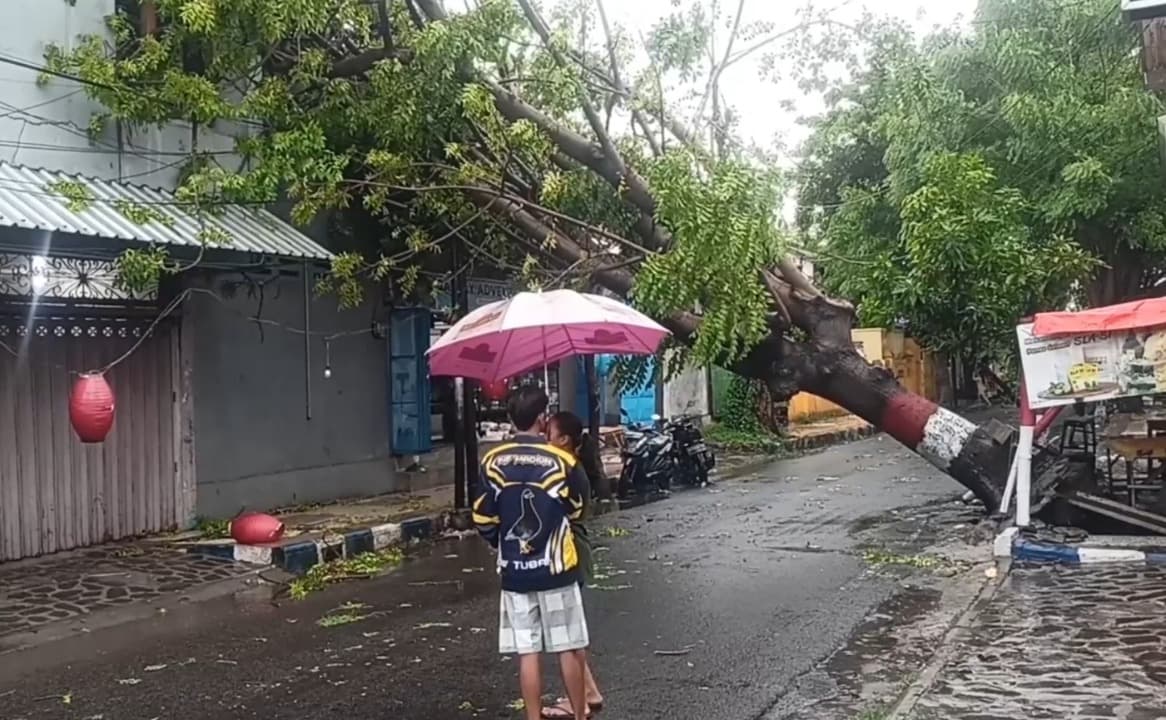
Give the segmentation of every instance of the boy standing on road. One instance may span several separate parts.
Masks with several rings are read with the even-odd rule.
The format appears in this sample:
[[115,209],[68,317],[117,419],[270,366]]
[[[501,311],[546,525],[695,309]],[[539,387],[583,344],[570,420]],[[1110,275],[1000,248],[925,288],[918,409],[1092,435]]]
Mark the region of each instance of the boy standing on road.
[[538,386],[522,386],[508,397],[508,412],[518,434],[514,440],[490,450],[482,460],[478,491],[473,506],[473,520],[482,536],[498,550],[498,566],[501,579],[499,646],[502,655],[519,655],[519,677],[527,720],[539,720],[542,711],[540,653],[557,655],[575,720],[584,720],[590,715],[585,698],[584,659],[589,637],[579,585],[580,570],[572,523],[582,516],[587,479],[572,454],[547,444],[544,438],[548,398]]

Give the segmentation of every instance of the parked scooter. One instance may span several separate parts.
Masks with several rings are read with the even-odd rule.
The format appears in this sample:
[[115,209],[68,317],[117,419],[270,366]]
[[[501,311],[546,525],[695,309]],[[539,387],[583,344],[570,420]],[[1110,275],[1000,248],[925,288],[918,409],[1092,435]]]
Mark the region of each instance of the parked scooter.
[[[630,418],[625,420],[627,446],[623,453],[623,465],[618,485],[618,494],[622,499],[634,494],[643,495],[669,491],[675,469],[675,458],[671,434],[661,430],[658,416],[653,416],[652,426],[637,425],[630,422]],[[621,410],[621,416],[627,417],[626,411]]]
[[674,482],[691,487],[705,487],[710,483],[709,474],[715,465],[715,456],[704,440],[700,427],[696,419],[686,415],[666,421],[653,414],[651,426],[636,425],[625,419],[625,433],[628,443],[619,485],[620,496],[670,491]]
[[710,483],[709,475],[715,464],[715,455],[705,441],[697,419],[689,416],[682,416],[668,420],[664,431],[671,435],[676,471],[675,479],[678,483],[693,487],[705,487]]

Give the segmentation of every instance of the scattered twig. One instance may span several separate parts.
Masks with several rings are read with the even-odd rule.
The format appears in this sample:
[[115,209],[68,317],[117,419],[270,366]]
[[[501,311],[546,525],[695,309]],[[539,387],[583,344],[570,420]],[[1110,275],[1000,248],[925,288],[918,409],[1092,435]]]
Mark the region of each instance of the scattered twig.
[[683,648],[670,650],[662,649],[655,650],[653,654],[657,656],[681,656],[688,655],[692,650],[693,646],[690,645]]

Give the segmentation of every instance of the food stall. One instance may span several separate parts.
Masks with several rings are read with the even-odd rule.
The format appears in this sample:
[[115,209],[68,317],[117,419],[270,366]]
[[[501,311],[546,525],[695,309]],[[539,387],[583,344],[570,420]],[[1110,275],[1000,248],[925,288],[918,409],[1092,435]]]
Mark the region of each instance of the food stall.
[[1020,443],[1006,495],[1016,486],[1016,524],[1022,528],[1029,523],[1030,464],[1037,415],[1071,407],[1077,415],[1066,422],[1066,434],[1079,434],[1095,473],[1095,492],[1076,491],[1067,497],[1073,505],[1158,532],[1166,520],[1148,516],[1166,513],[1166,410],[1162,400],[1166,395],[1166,299],[1140,301],[1078,312],[1045,313],[1017,327],[1023,382]]
[[484,442],[497,442],[505,439],[512,434],[506,404],[509,391],[523,385],[535,384],[545,388],[549,399],[548,413],[552,414],[559,411],[559,363],[555,362],[544,368],[500,381],[479,386],[475,394],[479,437]]

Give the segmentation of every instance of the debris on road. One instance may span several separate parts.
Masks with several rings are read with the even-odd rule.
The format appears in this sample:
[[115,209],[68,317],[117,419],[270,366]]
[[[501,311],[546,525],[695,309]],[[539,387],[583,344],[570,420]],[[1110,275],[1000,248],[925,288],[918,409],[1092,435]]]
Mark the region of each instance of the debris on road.
[[352,558],[338,559],[313,566],[305,575],[292,581],[288,587],[291,598],[299,600],[332,584],[354,579],[368,579],[376,576],[386,569],[399,565],[404,559],[403,552],[398,548],[389,548],[379,551],[363,553]]

